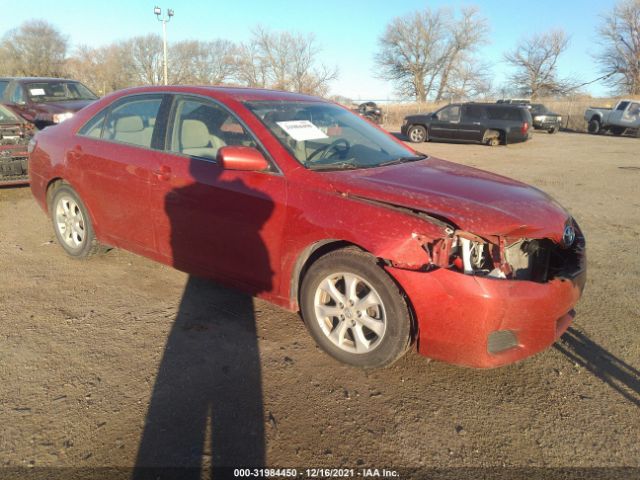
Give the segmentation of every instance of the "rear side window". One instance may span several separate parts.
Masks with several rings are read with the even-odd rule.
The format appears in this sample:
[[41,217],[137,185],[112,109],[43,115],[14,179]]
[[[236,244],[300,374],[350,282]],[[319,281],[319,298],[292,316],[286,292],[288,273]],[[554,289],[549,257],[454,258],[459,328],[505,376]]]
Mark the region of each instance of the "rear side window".
[[616,110],[621,111],[625,110],[629,104],[631,102],[625,101],[621,102],[620,103],[616,109]]
[[122,100],[113,106],[108,115],[102,128],[101,138],[114,141],[147,148],[151,147],[154,128],[158,114],[162,101],[162,95],[147,95],[143,96],[137,96]]
[[523,121],[523,109],[519,108],[507,107],[495,107],[493,108],[487,108],[487,115],[489,119],[496,120]]
[[482,106],[476,105],[467,105],[465,108],[465,118],[474,119],[479,119],[483,118],[484,114],[483,116],[484,109]]

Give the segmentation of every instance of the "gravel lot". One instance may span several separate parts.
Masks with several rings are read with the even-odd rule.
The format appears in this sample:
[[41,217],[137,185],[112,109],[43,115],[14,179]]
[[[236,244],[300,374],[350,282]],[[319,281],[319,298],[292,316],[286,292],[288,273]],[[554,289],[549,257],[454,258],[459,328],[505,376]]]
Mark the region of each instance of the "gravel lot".
[[315,347],[298,316],[207,283],[126,252],[117,250],[85,262],[70,260],[55,243],[51,225],[26,188],[0,189],[0,466],[63,466],[206,465],[219,462],[262,463],[272,466],[378,467],[531,466],[547,467],[640,466],[640,260],[640,139],[605,136],[536,133],[530,143],[501,147],[428,143],[417,147],[426,153],[514,177],[546,190],[573,213],[587,236],[589,277],[573,328],[557,346],[521,363],[490,371],[470,370],[433,362],[412,352],[389,369],[367,372],[338,364]]

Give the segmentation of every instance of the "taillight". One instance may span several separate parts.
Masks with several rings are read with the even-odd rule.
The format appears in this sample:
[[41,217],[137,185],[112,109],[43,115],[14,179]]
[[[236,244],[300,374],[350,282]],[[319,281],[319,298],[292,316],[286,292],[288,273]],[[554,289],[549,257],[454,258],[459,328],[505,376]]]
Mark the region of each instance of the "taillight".
[[526,134],[529,128],[529,126],[528,122],[524,122],[521,127],[521,132],[522,134]]

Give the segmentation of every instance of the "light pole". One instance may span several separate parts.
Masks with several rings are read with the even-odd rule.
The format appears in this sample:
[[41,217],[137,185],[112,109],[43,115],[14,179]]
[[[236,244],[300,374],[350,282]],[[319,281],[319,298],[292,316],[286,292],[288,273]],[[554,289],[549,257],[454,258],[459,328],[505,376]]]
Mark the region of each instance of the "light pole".
[[162,11],[160,7],[156,6],[154,9],[154,13],[156,16],[158,21],[162,21],[163,31],[163,49],[164,71],[164,84],[168,86],[168,75],[167,52],[167,44],[166,25],[174,15],[174,11],[171,9],[167,9],[167,17],[162,16]]

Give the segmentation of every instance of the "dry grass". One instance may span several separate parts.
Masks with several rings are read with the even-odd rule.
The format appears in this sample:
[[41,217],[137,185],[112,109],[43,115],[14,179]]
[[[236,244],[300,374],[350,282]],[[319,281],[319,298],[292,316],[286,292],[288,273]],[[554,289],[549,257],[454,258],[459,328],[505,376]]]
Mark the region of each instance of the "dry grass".
[[[543,103],[551,110],[556,113],[562,115],[562,126],[566,129],[576,131],[587,131],[587,123],[584,119],[584,113],[586,109],[593,106],[600,107],[613,107],[620,98],[595,98],[582,96],[559,99],[549,98],[543,98],[536,100],[536,103]],[[412,114],[430,112],[434,111],[445,105],[446,102],[438,103],[408,103],[383,105],[384,117],[384,123],[386,127],[400,127],[405,116]]]

